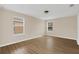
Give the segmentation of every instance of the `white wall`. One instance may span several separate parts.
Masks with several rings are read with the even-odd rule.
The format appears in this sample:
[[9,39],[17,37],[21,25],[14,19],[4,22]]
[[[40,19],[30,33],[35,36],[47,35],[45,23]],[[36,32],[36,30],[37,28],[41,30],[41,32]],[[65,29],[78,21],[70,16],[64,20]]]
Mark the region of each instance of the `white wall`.
[[79,46],[79,13],[77,16],[77,43]]
[[[14,12],[9,10],[2,10],[1,12],[2,12],[3,15],[0,14],[2,18],[2,19],[0,18],[0,21],[2,23],[2,27],[0,26],[3,29],[1,30],[2,34],[0,33],[0,35],[2,35],[2,40],[0,39],[0,43],[1,43],[0,46],[8,45],[8,44],[11,44],[16,42],[19,42],[24,40],[32,39],[32,38],[40,37],[41,36],[44,35],[44,21],[31,16],[28,16],[28,15],[24,15],[25,14],[17,13],[17,12]],[[12,21],[13,21],[14,16],[20,16],[23,17],[25,19],[25,34],[24,35],[16,35],[13,33],[13,22]],[[0,24],[1,25],[1,24]],[[3,34],[3,35],[2,35]]]
[[[52,22],[53,22],[53,32],[49,32],[51,33],[47,32],[48,35],[64,38],[72,39],[76,40],[77,38],[77,16],[67,16],[69,17],[64,17],[56,19],[49,20]],[[50,21],[48,21],[48,22],[49,22]]]
[[2,14],[1,10],[2,11],[0,8],[0,21],[1,19],[0,24],[0,42],[1,44],[2,36],[2,27],[1,29],[2,25],[1,27],[2,23],[1,21],[2,21],[1,17],[2,18],[1,16]]

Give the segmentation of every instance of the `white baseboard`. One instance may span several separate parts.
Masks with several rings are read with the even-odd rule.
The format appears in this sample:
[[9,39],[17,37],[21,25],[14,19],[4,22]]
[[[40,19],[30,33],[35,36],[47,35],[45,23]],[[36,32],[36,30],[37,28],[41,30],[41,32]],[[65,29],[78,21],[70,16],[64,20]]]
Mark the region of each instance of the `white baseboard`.
[[75,38],[65,37],[61,36],[51,35],[47,35],[49,36],[53,36],[63,38],[71,39],[72,40],[77,40]]
[[1,44],[0,43],[0,47],[1,47],[13,44],[17,43],[28,40],[34,39],[40,37],[44,36],[42,35],[37,35],[39,36],[34,36],[29,38],[23,39],[25,40],[21,40],[14,42],[7,43]]

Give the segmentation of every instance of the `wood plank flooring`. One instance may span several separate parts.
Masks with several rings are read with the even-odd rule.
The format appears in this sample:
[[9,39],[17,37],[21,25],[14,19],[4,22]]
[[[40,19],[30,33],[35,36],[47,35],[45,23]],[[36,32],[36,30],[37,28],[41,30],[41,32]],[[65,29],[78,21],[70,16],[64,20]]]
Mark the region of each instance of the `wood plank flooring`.
[[0,54],[78,54],[79,52],[79,47],[76,42],[75,40],[66,39],[62,38],[54,37],[47,36],[43,36],[43,37],[38,38],[30,40],[29,40],[22,42],[10,45],[3,47],[0,48]]

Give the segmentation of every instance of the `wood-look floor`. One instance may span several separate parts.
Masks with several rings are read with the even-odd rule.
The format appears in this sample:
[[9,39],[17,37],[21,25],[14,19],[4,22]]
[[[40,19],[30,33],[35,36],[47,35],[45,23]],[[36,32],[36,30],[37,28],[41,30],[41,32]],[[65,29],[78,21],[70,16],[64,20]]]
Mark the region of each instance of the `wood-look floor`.
[[76,42],[77,41],[73,40],[61,38],[53,37],[45,36],[43,37],[42,37],[30,40],[22,42],[16,44],[10,45],[3,47],[0,48],[0,53],[3,54],[11,54],[9,53],[14,54],[75,54],[73,53],[78,54],[79,52],[79,47]]

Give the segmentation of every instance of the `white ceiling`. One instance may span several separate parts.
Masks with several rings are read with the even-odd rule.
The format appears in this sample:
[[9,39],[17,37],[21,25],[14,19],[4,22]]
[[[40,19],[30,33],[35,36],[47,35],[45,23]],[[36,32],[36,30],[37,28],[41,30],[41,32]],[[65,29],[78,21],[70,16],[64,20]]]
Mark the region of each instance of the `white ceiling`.
[[[69,7],[69,4],[4,4],[3,7],[11,10],[23,13],[29,15],[39,18],[45,20],[49,19],[53,19],[61,17],[69,16],[73,15],[77,15],[79,12],[79,4],[74,5],[73,7]],[[45,10],[49,10],[49,13],[47,14],[44,13]]]

